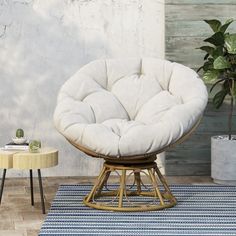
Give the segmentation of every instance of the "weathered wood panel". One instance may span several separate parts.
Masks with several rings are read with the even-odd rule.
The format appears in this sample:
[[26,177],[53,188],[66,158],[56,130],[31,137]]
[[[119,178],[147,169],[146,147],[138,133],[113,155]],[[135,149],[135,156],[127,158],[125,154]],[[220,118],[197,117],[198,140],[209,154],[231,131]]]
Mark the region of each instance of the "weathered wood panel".
[[[169,60],[178,62],[195,69],[199,68],[203,62],[203,57],[204,53],[196,49],[204,44],[203,39],[211,35],[211,30],[203,20],[204,19],[208,19],[217,18],[221,20],[225,20],[229,18],[235,18],[236,8],[236,0],[166,0],[166,58]],[[211,101],[213,94],[210,94],[209,98],[209,102],[202,121],[197,130],[188,141],[169,150],[166,154],[166,175],[210,175],[210,142],[211,136],[227,133],[227,117],[229,106],[226,102],[220,110],[217,110],[213,108]],[[236,32],[236,22],[228,29],[235,32]],[[234,121],[233,129],[236,134],[236,123]],[[236,114],[235,112],[233,120],[236,121]]]
[[176,21],[178,20],[172,21],[171,19],[166,26],[166,36],[177,37],[187,36],[188,37],[197,37],[202,36],[200,37],[205,37],[209,35],[211,31],[207,25],[202,21],[198,21],[180,20]]
[[213,4],[218,5],[236,5],[236,1],[234,0],[165,0],[165,3],[168,5],[173,5],[171,4],[178,5],[205,5],[210,4],[215,5]]
[[[195,5],[197,4],[193,4],[191,5],[170,5],[166,8],[165,13],[166,11],[166,20],[174,20],[172,19],[191,21],[197,20],[201,21],[202,19],[206,19],[217,18],[221,20],[229,19],[228,18],[228,16],[234,16],[235,18],[236,5],[229,5],[225,4],[223,5],[201,4]],[[220,13],[219,11],[220,8]]]
[[[189,38],[190,37],[201,37],[205,38],[211,35],[212,34],[212,30],[210,28],[204,21],[196,20],[192,21],[186,20],[177,20],[177,19],[174,21],[170,20],[166,26],[166,36],[177,37],[182,37],[184,36]],[[229,27],[229,30],[236,30],[236,27],[234,23],[233,25]],[[225,20],[229,18],[230,17],[225,17]],[[211,18],[211,19],[216,17],[208,17]]]

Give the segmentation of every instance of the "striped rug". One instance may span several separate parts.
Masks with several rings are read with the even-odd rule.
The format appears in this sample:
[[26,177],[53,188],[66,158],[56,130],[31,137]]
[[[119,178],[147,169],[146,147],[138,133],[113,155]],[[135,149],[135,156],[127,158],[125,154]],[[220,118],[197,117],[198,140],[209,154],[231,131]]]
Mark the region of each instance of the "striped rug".
[[63,185],[60,186],[46,219],[41,228],[39,236],[54,235],[80,235],[95,236],[100,235],[119,236],[148,236],[152,235],[173,236],[202,236],[206,235],[217,236],[219,235],[224,236],[232,235],[236,236],[236,186],[197,185],[172,185],[171,188],[178,201],[178,205],[172,208],[160,211],[148,212],[125,213],[102,211],[89,208],[83,205],[82,200],[83,196],[87,194],[91,188],[91,185]]

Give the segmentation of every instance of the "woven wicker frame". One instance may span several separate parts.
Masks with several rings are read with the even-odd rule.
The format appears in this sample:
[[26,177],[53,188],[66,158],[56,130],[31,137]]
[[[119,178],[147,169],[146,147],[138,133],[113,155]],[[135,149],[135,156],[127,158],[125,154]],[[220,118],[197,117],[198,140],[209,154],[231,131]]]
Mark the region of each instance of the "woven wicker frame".
[[[121,211],[143,211],[160,210],[166,208],[173,207],[177,202],[175,198],[172,194],[166,181],[157,167],[156,163],[154,162],[148,164],[124,165],[116,164],[114,165],[110,163],[105,162],[102,170],[93,187],[91,191],[84,199],[84,204],[90,207],[102,210]],[[107,188],[106,184],[111,174],[118,171],[121,172],[119,184],[117,185],[115,189],[105,189]],[[132,175],[135,181],[131,187],[127,184],[127,178]],[[147,176],[149,183],[147,186],[143,184],[142,178]]]
[[[155,152],[130,156],[122,156],[118,158],[115,156],[108,156],[100,154],[77,144],[67,138],[70,143],[77,148],[90,156],[98,158],[103,158],[105,161],[103,168],[94,185],[91,191],[84,199],[84,204],[90,207],[103,210],[122,211],[141,211],[160,210],[166,208],[173,207],[177,202],[170,190],[168,185],[158,168],[155,162],[157,154],[161,153],[174,146],[186,140],[194,131],[200,123],[201,117],[192,128],[192,129],[175,142]],[[120,171],[120,182],[117,190],[110,191],[103,191],[112,172],[117,172]],[[140,205],[129,204],[131,205],[124,204],[123,199],[131,196],[143,196],[152,198],[155,204],[143,203]],[[141,188],[141,172],[147,172],[147,176],[150,181],[153,191],[143,191]],[[127,175],[126,175],[128,171],[132,171],[134,174],[136,190],[132,191],[128,191],[128,186],[126,185]],[[96,200],[109,196],[117,198],[117,205],[111,205],[107,202],[97,202]]]

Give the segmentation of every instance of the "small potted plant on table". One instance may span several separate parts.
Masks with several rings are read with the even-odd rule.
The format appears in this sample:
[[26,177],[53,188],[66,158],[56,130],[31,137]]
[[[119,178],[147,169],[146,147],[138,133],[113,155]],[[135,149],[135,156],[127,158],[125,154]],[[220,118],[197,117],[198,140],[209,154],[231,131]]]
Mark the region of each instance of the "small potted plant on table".
[[12,139],[15,144],[23,144],[28,140],[24,137],[24,133],[23,129],[19,128],[16,130],[16,136],[13,138]]
[[228,27],[233,21],[232,19],[227,20],[223,25],[219,20],[214,19],[212,20],[204,20],[211,28],[214,32],[212,36],[204,40],[208,45],[200,47],[200,49],[206,52],[203,66],[198,69],[203,71],[203,79],[207,82],[213,83],[210,92],[220,86],[220,88],[213,97],[213,104],[216,109],[220,108],[226,98],[230,101],[228,116],[228,135],[213,136],[211,139],[211,175],[215,183],[219,183],[236,184],[236,137],[232,133],[232,120],[236,94],[236,33],[232,34],[226,31]]

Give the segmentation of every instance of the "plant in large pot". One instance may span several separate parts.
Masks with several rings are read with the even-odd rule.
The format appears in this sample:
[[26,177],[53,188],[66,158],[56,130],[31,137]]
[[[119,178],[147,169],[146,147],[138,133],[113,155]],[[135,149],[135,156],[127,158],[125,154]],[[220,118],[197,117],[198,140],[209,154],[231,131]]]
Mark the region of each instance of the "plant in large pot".
[[215,183],[219,183],[236,184],[236,137],[232,133],[232,122],[236,93],[236,33],[232,34],[226,31],[228,27],[233,21],[233,19],[229,19],[223,25],[217,18],[212,20],[204,20],[210,26],[213,31],[213,35],[203,40],[208,44],[199,48],[206,52],[204,59],[204,64],[200,67],[198,71],[203,70],[203,78],[206,83],[213,83],[209,91],[217,90],[213,98],[213,104],[216,109],[219,109],[225,100],[229,101],[228,122],[228,135],[213,136],[211,139],[211,175]]

